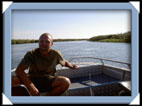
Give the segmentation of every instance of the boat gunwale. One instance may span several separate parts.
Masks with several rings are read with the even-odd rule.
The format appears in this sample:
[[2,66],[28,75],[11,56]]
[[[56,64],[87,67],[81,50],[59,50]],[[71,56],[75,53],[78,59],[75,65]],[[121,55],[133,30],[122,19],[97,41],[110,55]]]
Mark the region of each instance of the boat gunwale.
[[70,59],[69,62],[70,62],[75,59],[80,59],[87,58],[100,60],[103,66],[105,65],[104,62],[105,61],[109,61],[117,63],[126,64],[129,68],[130,70],[131,68],[131,63],[123,62],[115,60],[107,59],[103,58],[89,57],[74,57]]

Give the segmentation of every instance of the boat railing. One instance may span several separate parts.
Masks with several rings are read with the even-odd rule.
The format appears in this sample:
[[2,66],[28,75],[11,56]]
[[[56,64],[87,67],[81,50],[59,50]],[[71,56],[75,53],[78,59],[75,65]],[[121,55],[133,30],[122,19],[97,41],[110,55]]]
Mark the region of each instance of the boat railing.
[[[127,65],[129,68],[130,70],[131,68],[131,64],[126,62],[124,62],[113,60],[101,58],[91,57],[74,57],[70,59],[69,62],[72,62],[73,60],[84,59],[91,59],[100,60],[100,61],[104,67],[105,65],[104,61],[106,61],[118,63]],[[121,80],[124,81],[125,75],[125,71],[122,71],[122,76]],[[90,90],[90,94],[92,97],[93,93],[92,86],[91,85],[89,86]],[[89,79],[91,82],[91,77],[92,77],[90,72],[89,75]]]
[[84,59],[88,58],[89,59],[93,59],[100,60],[103,66],[105,65],[104,62],[105,61],[113,62],[127,65],[129,68],[130,70],[131,68],[131,64],[126,62],[124,62],[113,60],[101,58],[91,57],[74,57],[70,59],[69,62],[73,61],[75,59]]

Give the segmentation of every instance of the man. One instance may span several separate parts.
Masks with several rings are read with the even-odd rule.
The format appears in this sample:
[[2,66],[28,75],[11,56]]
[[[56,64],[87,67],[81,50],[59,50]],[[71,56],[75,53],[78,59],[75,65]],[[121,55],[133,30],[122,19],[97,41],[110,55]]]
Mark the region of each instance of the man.
[[[68,67],[72,69],[76,69],[78,67],[75,65],[70,63],[62,58],[62,56],[60,52],[56,50],[51,49],[51,47],[53,44],[53,40],[52,35],[48,33],[45,33],[41,35],[39,39],[39,48],[37,48],[31,51],[27,52],[27,53],[22,60],[18,66],[16,70],[16,73],[17,77],[13,77],[12,80],[12,86],[17,84],[22,83],[27,87],[31,95],[35,96],[39,95],[40,92],[49,92],[49,95],[54,96],[62,95],[69,87],[70,86],[70,82],[69,78],[62,76],[55,76],[56,69],[56,65],[60,63],[63,67],[64,66]],[[27,74],[23,71],[28,68],[29,68],[29,76],[27,76]]]

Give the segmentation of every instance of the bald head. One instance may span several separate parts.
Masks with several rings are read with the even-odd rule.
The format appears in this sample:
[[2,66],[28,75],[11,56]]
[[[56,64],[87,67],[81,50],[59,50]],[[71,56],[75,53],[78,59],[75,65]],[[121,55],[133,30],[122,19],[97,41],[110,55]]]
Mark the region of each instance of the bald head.
[[39,47],[41,51],[49,51],[49,50],[53,44],[53,39],[51,34],[47,33],[43,33],[39,38]]
[[53,41],[53,38],[51,34],[49,33],[45,33],[41,34],[41,36],[39,37],[39,41],[42,37],[47,37]]

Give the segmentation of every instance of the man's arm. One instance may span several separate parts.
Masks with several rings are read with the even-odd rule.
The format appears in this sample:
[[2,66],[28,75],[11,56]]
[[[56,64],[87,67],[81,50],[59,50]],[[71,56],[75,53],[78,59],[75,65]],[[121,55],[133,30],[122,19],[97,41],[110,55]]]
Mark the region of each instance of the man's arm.
[[78,67],[74,64],[72,64],[67,61],[66,60],[65,66],[70,68],[73,69],[77,69]]
[[39,91],[38,90],[34,85],[29,79],[27,75],[24,71],[24,70],[28,68],[27,66],[19,65],[18,66],[16,70],[16,74],[24,84],[29,90],[32,96],[33,95],[39,95]]

